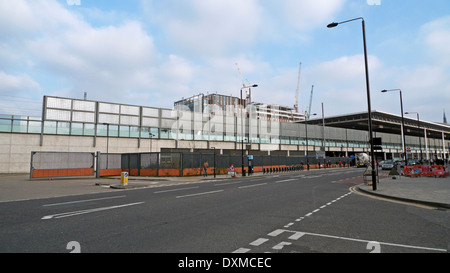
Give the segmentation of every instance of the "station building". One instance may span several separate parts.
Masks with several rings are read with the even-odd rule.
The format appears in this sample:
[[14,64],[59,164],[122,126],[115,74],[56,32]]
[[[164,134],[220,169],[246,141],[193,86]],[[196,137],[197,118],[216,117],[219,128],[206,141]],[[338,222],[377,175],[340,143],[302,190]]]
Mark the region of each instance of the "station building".
[[[304,156],[315,157],[320,150],[330,157],[349,157],[361,152],[370,153],[368,130],[368,112],[298,121],[287,121],[274,118],[262,118],[261,112],[277,115],[276,107],[265,108],[264,104],[254,105],[250,104],[232,111],[217,107],[210,112],[193,111],[188,107],[177,107],[170,109],[59,97],[44,96],[42,117],[36,117],[9,115],[0,115],[0,173],[28,173],[30,169],[30,153],[38,151],[68,152],[135,153],[164,152],[207,152],[214,148],[219,154],[238,154],[245,149],[245,154],[266,155]],[[408,158],[436,160],[449,158],[450,142],[450,125],[418,120],[412,117],[405,117],[405,139]],[[382,138],[382,151],[376,151],[377,160],[402,157],[401,116],[378,111],[372,111],[374,137]]]

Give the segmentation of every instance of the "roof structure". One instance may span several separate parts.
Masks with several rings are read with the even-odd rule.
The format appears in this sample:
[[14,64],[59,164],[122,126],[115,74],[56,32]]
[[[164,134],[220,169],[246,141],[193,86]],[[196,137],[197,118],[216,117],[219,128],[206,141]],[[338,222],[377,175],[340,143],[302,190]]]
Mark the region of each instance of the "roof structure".
[[[418,120],[405,115],[404,117],[405,135],[416,136],[424,136],[424,129],[426,129],[428,137],[441,139],[443,132],[445,140],[450,140],[450,125],[440,123]],[[324,119],[318,118],[308,120],[308,124],[321,125],[325,122],[325,126],[362,130],[368,130],[368,112],[358,112],[360,113],[355,113],[336,116],[325,117]],[[372,128],[374,132],[380,132],[396,134],[401,134],[401,117],[402,116],[376,110],[372,112]]]

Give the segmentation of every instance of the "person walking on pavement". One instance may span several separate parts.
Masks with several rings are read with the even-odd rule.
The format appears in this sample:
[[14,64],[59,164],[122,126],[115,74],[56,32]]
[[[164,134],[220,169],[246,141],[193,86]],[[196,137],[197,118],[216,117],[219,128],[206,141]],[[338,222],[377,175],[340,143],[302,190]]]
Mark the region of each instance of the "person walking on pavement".
[[207,171],[209,164],[208,166],[208,161],[204,161],[206,162],[203,164],[204,173],[204,177],[207,177]]

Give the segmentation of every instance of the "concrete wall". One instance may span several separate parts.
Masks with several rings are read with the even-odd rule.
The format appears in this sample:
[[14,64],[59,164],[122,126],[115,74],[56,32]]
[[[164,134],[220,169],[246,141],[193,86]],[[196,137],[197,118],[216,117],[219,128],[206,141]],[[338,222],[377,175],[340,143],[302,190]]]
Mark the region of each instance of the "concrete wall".
[[[141,139],[139,144],[139,139],[133,138],[103,137],[97,137],[94,148],[94,137],[90,136],[46,135],[43,136],[43,145],[40,147],[40,134],[0,133],[0,173],[29,173],[30,167],[31,151],[38,151],[77,152],[95,152],[99,151],[103,153],[133,153],[160,152],[162,148],[185,149],[212,149],[213,146],[218,150],[241,150],[241,143],[199,140],[199,141],[163,139]],[[289,154],[301,152],[303,154],[306,146],[300,145],[272,144],[251,144],[251,149],[267,152],[268,155],[272,151],[285,151]],[[365,152],[363,148],[327,147],[325,151],[331,151],[347,153]],[[314,156],[314,151],[320,150],[319,146],[308,146],[309,156]],[[394,153],[398,154],[401,151],[393,149],[386,149],[383,154]],[[248,143],[244,143],[245,148]]]
[[97,137],[95,147],[93,146],[95,138],[87,136],[48,135],[44,135],[43,140],[43,145],[40,146],[40,134],[28,134],[0,133],[0,173],[29,173],[30,167],[31,151],[38,151],[76,152],[94,152],[99,151],[103,153],[109,152],[110,153],[132,153],[149,152],[151,147],[152,152],[160,151],[160,147],[171,148],[176,148],[175,140],[157,140],[141,139],[140,148],[138,148],[138,139],[128,138],[119,138],[109,137],[109,144],[106,137]]

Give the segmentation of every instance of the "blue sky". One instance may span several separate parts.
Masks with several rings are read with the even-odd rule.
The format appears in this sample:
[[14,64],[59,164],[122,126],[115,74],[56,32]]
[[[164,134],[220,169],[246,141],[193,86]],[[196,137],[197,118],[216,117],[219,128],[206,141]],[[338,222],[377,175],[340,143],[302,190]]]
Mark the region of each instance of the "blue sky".
[[334,21],[338,22],[359,17],[365,18],[369,66],[372,109],[400,115],[400,101],[398,92],[380,93],[382,89],[402,89],[404,111],[420,113],[421,119],[442,122],[443,110],[450,118],[450,2],[446,0],[279,0],[144,0],[140,1],[52,0],[0,0],[0,114],[10,114],[40,116],[43,95],[82,98],[87,91],[87,99],[166,108],[172,108],[175,101],[201,93],[219,93],[238,96],[242,82],[235,63],[237,63],[246,82],[260,85],[252,90],[253,101],[294,106],[299,66],[302,61],[299,100],[300,111],[307,111],[311,87],[315,85],[311,111],[320,115],[323,102],[325,116],[367,111],[361,21],[354,21],[329,30],[326,25]]

